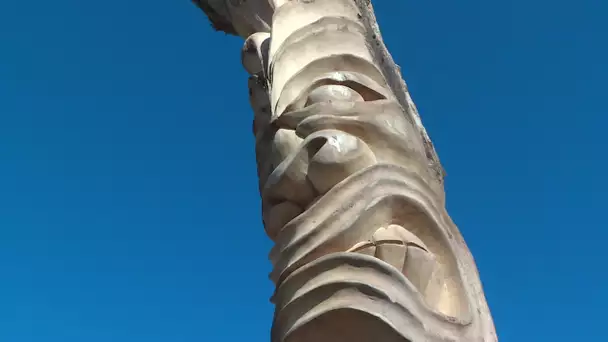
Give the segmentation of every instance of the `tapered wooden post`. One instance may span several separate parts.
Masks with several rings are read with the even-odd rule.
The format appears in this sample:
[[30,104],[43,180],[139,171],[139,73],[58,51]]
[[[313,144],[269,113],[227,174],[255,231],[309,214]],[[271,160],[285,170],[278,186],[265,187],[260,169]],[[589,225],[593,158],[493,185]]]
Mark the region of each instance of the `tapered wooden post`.
[[197,4],[207,15],[216,29],[243,37],[242,63],[249,73],[250,102],[254,112],[254,129],[264,226],[268,235],[276,244],[269,255],[274,267],[270,276],[277,286],[272,300],[276,306],[271,337],[272,342],[288,342],[497,341],[495,331],[474,261],[460,233],[449,217],[444,205],[443,170],[399,71],[383,43],[369,0],[198,0]]

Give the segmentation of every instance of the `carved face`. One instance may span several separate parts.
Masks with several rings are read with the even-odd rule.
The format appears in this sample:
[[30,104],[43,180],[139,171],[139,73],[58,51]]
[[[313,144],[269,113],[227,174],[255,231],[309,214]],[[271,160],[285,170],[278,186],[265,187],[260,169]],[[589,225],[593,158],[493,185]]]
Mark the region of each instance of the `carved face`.
[[[276,307],[272,341],[495,341],[492,324],[472,257],[444,208],[442,182],[433,168],[424,133],[387,80],[385,54],[365,1],[341,0],[273,1],[272,23],[268,23],[267,1],[228,1],[228,11],[238,32],[248,32],[253,28],[260,30],[248,36],[243,49],[243,64],[250,74],[250,100],[255,113],[254,128],[265,229],[276,244],[269,256],[274,266],[270,277],[278,285],[273,299]],[[248,18],[239,24],[233,21],[237,18]]]

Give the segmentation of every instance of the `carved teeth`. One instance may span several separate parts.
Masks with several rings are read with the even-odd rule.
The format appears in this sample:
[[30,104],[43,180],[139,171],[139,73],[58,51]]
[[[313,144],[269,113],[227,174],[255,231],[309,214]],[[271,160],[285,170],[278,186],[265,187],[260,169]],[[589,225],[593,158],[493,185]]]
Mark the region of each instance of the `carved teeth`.
[[398,241],[403,244],[417,246],[423,249],[428,251],[428,249],[424,243],[415,235],[409,231],[399,225],[391,224],[386,228],[382,227],[377,230],[372,236],[372,241],[376,242],[389,241]]
[[349,252],[354,252],[362,254],[370,255],[371,256],[375,256],[376,251],[376,247],[375,244],[369,241],[363,241],[365,242],[360,242],[356,244],[348,250],[346,251]]
[[[446,293],[444,290],[446,286],[446,278],[441,268],[437,263],[435,269],[430,278],[427,284],[426,288],[424,292],[426,300],[429,305],[433,307],[439,307],[441,310],[440,303],[443,301],[448,303],[453,302],[450,300],[444,301],[444,296]],[[445,312],[450,312],[450,310],[446,310]]]
[[418,246],[423,249],[428,251],[429,250],[423,242],[414,234],[404,228],[400,226],[395,224],[388,225],[387,231],[389,231],[393,234],[397,236],[404,241],[407,245],[414,245]]
[[400,237],[396,232],[395,229],[390,229],[390,230],[384,227],[380,227],[372,236],[372,241],[374,244],[390,242],[403,244],[403,240]]
[[438,266],[437,262],[432,254],[416,246],[407,246],[407,257],[403,269],[403,273],[422,294],[425,294],[429,283]]
[[388,229],[381,227],[372,235],[372,241],[376,246],[376,251],[375,256],[398,269],[402,269],[406,258],[406,247],[403,240],[398,235],[394,229]]
[[431,306],[435,306],[442,293],[445,279],[441,269],[434,256],[419,238],[399,225],[390,225],[386,228],[382,227],[375,231],[370,241],[359,242],[349,249],[348,252],[354,252],[374,256],[400,270],[420,292]]
[[380,259],[398,269],[402,269],[406,259],[407,252],[406,247],[402,242],[399,244],[392,242],[380,242],[376,244],[376,251],[375,256]]

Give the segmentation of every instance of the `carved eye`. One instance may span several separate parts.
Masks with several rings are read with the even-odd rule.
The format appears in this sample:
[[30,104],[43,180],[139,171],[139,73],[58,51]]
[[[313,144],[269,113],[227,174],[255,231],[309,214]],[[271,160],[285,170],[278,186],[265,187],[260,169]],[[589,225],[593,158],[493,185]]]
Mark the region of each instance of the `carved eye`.
[[306,106],[311,105],[317,103],[338,101],[345,102],[355,102],[364,101],[363,97],[357,92],[351,88],[341,85],[329,84],[331,85],[323,85],[316,88],[310,92],[307,99]]

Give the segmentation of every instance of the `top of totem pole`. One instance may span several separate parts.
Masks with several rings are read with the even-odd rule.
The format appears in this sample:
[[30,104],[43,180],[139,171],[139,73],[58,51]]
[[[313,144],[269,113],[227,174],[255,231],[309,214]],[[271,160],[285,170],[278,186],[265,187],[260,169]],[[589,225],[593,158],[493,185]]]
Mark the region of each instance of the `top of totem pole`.
[[[195,4],[206,14],[214,29],[228,34],[240,36],[245,39],[257,32],[271,32],[273,14],[275,9],[293,0],[190,0]],[[370,0],[353,0],[361,10],[362,20],[371,34],[369,38],[374,40],[375,44],[370,45],[375,51],[381,61],[381,68],[391,88],[410,119],[414,121],[426,147],[427,158],[429,159],[429,166],[434,170],[437,180],[442,184],[445,174],[433,145],[421,121],[415,105],[412,100],[399,68],[394,62],[382,40],[372,8]],[[297,0],[308,3],[316,2],[314,0]]]
[[192,0],[192,2],[202,9],[209,19],[214,29],[224,32],[228,34],[237,34],[232,24],[229,19],[229,16],[225,1],[226,0]]
[[269,32],[274,8],[274,0],[192,0],[208,17],[214,29],[224,32],[227,34],[238,35],[245,38],[256,32]]

